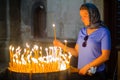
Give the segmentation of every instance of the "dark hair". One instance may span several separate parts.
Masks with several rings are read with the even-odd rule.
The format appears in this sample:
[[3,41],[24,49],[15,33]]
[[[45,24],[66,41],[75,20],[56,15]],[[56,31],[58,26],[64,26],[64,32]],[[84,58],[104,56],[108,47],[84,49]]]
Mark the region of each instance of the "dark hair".
[[100,14],[98,9],[94,4],[90,3],[84,3],[86,4],[82,4],[80,8],[80,10],[87,10],[89,14],[90,22],[90,24],[88,28],[94,28],[99,27],[101,23]]

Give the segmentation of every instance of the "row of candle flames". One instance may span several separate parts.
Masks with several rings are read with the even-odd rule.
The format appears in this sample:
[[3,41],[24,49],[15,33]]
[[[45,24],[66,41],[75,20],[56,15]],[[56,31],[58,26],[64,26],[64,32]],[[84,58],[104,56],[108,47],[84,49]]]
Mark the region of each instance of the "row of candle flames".
[[55,72],[65,70],[69,68],[70,67],[69,65],[70,59],[72,55],[68,52],[69,53],[65,53],[65,51],[59,47],[51,46],[47,48],[44,49],[46,50],[41,49],[43,48],[37,45],[34,45],[31,49],[30,47],[26,42],[26,46],[23,50],[19,45],[16,49],[15,47],[11,45],[9,48],[10,56],[10,60],[8,69],[11,71],[23,73],[42,73]]

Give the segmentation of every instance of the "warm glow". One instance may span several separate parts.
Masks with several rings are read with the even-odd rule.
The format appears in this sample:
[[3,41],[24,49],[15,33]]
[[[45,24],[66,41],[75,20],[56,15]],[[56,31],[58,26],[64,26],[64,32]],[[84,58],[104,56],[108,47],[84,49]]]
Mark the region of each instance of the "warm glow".
[[55,27],[55,24],[53,24],[53,27]]
[[17,48],[15,48],[12,46],[9,47],[10,55],[9,70],[16,72],[25,73],[41,73],[54,72],[68,69],[69,68],[69,64],[71,56],[71,54],[70,53],[66,54],[66,52],[64,55],[64,51],[59,47],[55,47],[51,46],[47,48],[45,48],[44,55],[43,54],[42,48],[43,49],[40,45],[40,47],[37,45],[35,45],[31,48],[27,43],[26,46],[23,50],[19,45]]

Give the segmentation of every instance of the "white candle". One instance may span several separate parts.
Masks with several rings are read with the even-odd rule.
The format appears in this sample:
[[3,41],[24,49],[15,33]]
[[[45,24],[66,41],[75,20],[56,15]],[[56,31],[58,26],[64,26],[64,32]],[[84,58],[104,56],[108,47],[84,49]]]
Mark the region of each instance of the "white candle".
[[42,57],[42,47],[40,47],[40,51],[39,54],[40,52],[40,57]]
[[48,57],[48,48],[45,48],[45,50]]

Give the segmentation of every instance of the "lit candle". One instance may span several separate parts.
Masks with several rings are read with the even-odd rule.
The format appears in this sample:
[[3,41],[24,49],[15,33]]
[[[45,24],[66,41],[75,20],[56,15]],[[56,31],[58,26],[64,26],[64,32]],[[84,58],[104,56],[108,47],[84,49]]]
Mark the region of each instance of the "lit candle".
[[13,56],[12,51],[12,46],[9,47],[10,55],[10,62],[12,62],[12,54]]
[[30,47],[28,43],[26,43],[26,52],[28,55],[30,51]]
[[[39,46],[35,45],[31,49],[29,45],[25,45],[28,47],[26,49],[26,47],[23,49],[18,46],[19,47],[15,48],[15,51],[13,46],[11,46],[9,47],[10,53],[11,56],[12,54],[12,58],[13,57],[11,61],[13,62],[13,67],[10,63],[10,70],[12,70],[18,72],[24,72],[28,73],[29,72],[31,76],[33,72],[34,73],[43,72],[43,73],[50,72],[58,71],[67,69],[69,66],[69,65],[71,54],[68,52],[68,54],[64,54],[64,52],[68,51],[66,49],[67,47],[67,40],[64,40],[64,49],[63,49],[64,51],[62,52],[62,49],[59,47],[50,46],[49,48],[45,48],[46,56],[43,55],[42,57],[42,47],[37,47]],[[28,50],[29,50],[28,54],[26,54]],[[23,50],[25,51],[22,51]]]
[[12,65],[13,67],[13,59],[14,51],[14,47],[12,47],[11,58],[12,63],[11,61]]
[[36,45],[34,45],[34,48],[35,58],[38,58],[38,54],[39,50],[38,52],[38,46]]
[[45,50],[48,57],[48,48],[45,48]]
[[54,38],[56,41],[56,29],[55,24],[53,24],[54,34]]
[[42,47],[40,47],[40,52],[39,50],[40,56],[41,58],[42,56]]
[[49,62],[48,57],[48,48],[45,48],[46,53],[47,55],[46,54],[47,62]]
[[64,52],[66,52],[67,42],[67,40],[64,40],[65,43]]

